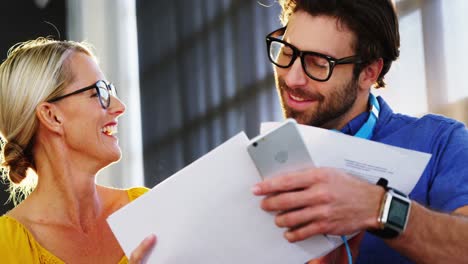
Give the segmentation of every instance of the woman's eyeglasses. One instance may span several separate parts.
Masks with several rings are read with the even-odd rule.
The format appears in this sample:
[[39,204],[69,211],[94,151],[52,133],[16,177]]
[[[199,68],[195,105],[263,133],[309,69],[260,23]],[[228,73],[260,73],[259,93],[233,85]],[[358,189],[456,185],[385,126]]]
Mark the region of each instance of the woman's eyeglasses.
[[70,93],[56,97],[47,101],[48,102],[50,103],[55,102],[70,96],[84,92],[88,90],[95,89],[100,103],[104,110],[108,108],[110,104],[111,96],[116,96],[116,90],[113,84],[107,82],[103,80],[98,80],[97,82],[89,86],[82,88]]

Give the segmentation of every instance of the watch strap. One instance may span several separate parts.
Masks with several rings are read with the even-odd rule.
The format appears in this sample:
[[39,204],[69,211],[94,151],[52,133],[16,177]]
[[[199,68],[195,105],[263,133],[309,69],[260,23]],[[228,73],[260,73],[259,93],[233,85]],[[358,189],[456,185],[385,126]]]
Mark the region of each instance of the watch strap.
[[[397,237],[399,234],[400,233],[395,230],[391,229],[387,227],[383,227],[383,229],[368,229],[367,231],[372,234],[378,237],[386,239],[389,239]],[[376,184],[377,185],[381,186],[386,192],[390,189],[388,186],[388,180],[384,178],[379,178],[379,179]],[[385,195],[384,198],[385,200]]]
[[400,233],[396,231],[387,227],[382,228],[384,229],[369,229],[366,231],[378,237],[386,239],[389,239],[397,237],[399,234]]
[[378,185],[384,188],[386,192],[387,191],[389,190],[388,184],[388,180],[384,178],[379,178],[379,179],[376,184],[377,185]]

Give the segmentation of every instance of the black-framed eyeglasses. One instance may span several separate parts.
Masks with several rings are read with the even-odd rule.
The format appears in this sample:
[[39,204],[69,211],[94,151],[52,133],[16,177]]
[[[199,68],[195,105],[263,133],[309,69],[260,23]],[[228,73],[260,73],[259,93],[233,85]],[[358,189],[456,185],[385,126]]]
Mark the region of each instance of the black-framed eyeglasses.
[[98,80],[97,82],[89,86],[82,88],[70,93],[56,97],[47,101],[48,102],[50,103],[55,102],[70,96],[84,92],[88,90],[95,89],[100,103],[104,110],[108,108],[110,104],[111,96],[116,96],[116,90],[113,84],[107,82],[103,80]]
[[293,64],[297,57],[300,58],[302,67],[307,76],[314,80],[322,82],[329,80],[336,65],[345,64],[357,64],[362,63],[361,59],[356,55],[337,59],[327,55],[311,51],[302,51],[293,45],[282,40],[287,27],[283,27],[272,32],[266,36],[267,51],[269,60],[275,65],[281,68],[288,68]]

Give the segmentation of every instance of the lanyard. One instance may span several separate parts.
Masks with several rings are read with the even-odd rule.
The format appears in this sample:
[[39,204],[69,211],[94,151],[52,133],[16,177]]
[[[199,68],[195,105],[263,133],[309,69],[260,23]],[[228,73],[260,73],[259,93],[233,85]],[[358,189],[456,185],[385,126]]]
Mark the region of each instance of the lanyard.
[[[380,111],[380,105],[375,96],[371,93],[369,95],[369,102],[371,106],[371,110],[369,116],[367,120],[356,133],[354,136],[357,137],[362,138],[369,139],[372,137],[374,129],[375,128]],[[341,240],[342,239],[346,249],[346,251],[348,255],[348,263],[353,263],[352,260],[351,252],[347,241],[346,236],[341,236]]]
[[375,96],[371,93],[370,92],[369,98],[369,102],[371,106],[371,110],[368,119],[356,133],[354,136],[361,138],[369,139],[373,136],[373,132],[376,125],[380,110],[380,105]]
[[[380,105],[375,96],[371,93],[370,92],[369,98],[369,102],[371,106],[371,110],[368,118],[366,121],[356,133],[354,136],[360,138],[369,139],[373,136],[373,132],[377,122],[379,115],[380,109]],[[339,132],[341,131],[335,130],[333,130]]]

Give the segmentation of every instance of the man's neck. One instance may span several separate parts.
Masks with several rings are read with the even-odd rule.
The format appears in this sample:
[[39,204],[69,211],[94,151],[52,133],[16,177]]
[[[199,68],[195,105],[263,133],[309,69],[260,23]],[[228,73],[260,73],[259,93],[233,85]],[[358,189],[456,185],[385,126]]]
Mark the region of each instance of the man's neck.
[[369,110],[369,94],[361,96],[358,96],[352,107],[345,113],[339,117],[335,119],[328,122],[321,126],[322,128],[329,129],[341,130],[352,120],[364,112],[368,112]]

